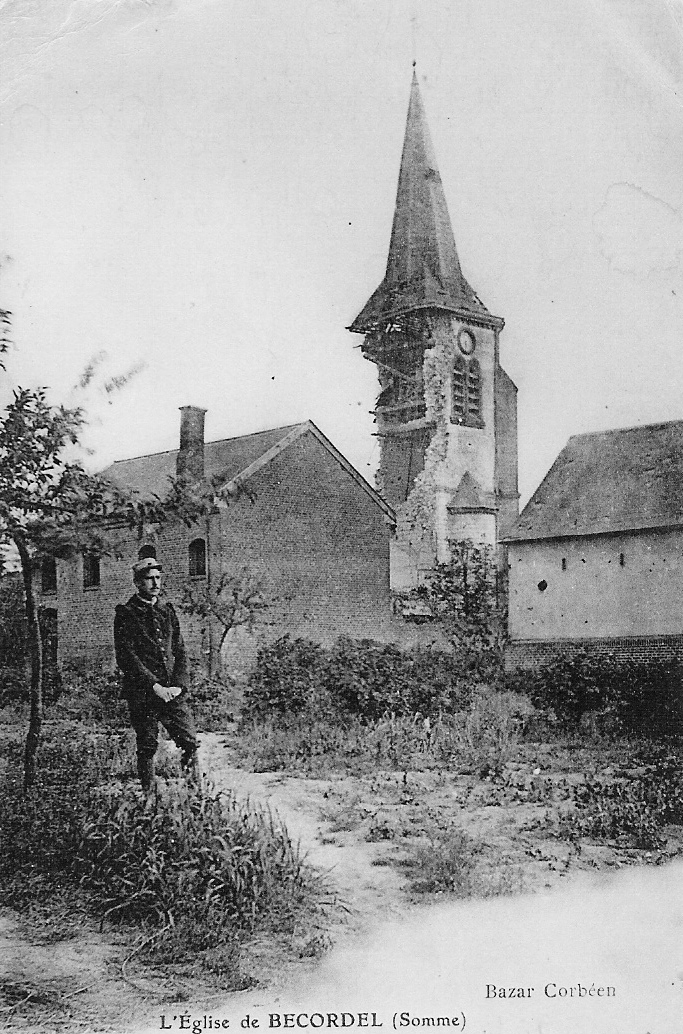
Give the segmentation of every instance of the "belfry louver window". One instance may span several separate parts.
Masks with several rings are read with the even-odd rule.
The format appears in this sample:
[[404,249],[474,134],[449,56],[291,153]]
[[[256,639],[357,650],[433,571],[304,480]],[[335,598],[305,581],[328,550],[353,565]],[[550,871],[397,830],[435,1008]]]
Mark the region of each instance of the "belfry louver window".
[[480,365],[476,359],[467,360],[458,355],[454,360],[452,379],[451,402],[451,419],[452,423],[465,424],[471,426],[482,426],[481,402],[482,398]]
[[471,360],[469,363],[467,383],[467,406],[468,416],[470,419],[479,420],[481,415],[481,397],[480,368],[477,360]]
[[452,382],[452,420],[456,422],[463,422],[466,414],[467,386],[467,365],[464,359],[460,357],[455,357]]

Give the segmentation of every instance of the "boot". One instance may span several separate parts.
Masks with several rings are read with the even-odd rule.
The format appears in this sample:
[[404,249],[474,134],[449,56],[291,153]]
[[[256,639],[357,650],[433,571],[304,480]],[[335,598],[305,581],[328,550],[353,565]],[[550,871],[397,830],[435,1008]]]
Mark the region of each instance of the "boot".
[[143,791],[146,793],[150,792],[154,783],[155,769],[154,757],[142,756],[137,756],[137,766],[138,774]]
[[189,781],[196,781],[199,776],[198,760],[197,755],[197,749],[187,752],[183,752],[181,763],[181,768],[185,778]]

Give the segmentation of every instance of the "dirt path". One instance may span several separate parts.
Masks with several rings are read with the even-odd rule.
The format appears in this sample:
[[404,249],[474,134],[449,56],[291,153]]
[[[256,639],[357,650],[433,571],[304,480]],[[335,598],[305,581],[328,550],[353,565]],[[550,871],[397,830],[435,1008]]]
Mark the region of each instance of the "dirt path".
[[375,925],[378,919],[394,918],[412,911],[413,907],[406,895],[407,881],[397,870],[381,863],[386,856],[387,843],[372,843],[359,839],[354,829],[339,828],[339,818],[334,815],[335,801],[344,783],[347,797],[354,794],[348,788],[349,780],[340,778],[321,780],[299,778],[280,773],[254,773],[235,767],[229,741],[219,734],[203,734],[202,747],[205,767],[218,789],[230,790],[239,798],[246,798],[266,806],[286,826],[292,840],[299,843],[309,864],[326,874],[347,920],[335,930],[335,940]]
[[[0,1026],[10,1030],[35,1031],[134,1031],[147,1025],[148,1018],[165,1010],[189,1008],[189,1003],[224,1001],[227,992],[217,992],[208,980],[177,977],[129,963],[126,981],[121,970],[132,948],[112,930],[101,933],[96,924],[62,917],[57,930],[47,917],[24,921],[13,911],[0,911]],[[205,733],[202,738],[202,766],[217,787],[266,807],[286,826],[293,841],[298,841],[309,863],[324,873],[336,903],[331,912],[333,943],[348,943],[352,937],[386,919],[396,919],[414,910],[404,892],[406,881],[392,868],[375,864],[385,845],[360,842],[352,830],[333,830],[334,823],[321,817],[344,780],[311,780],[270,773],[254,774],[234,767],[232,753],[223,736]],[[265,974],[268,985],[274,989],[304,978],[316,967],[315,952],[298,964],[285,966],[263,945],[256,945],[251,960],[254,968]]]
[[[324,873],[333,900],[330,935],[335,948],[320,967],[320,950],[301,951],[301,959],[283,964],[269,942],[253,945],[246,964],[261,980],[263,989],[235,995],[219,990],[207,978],[159,971],[130,962],[125,979],[122,969],[132,946],[113,929],[100,933],[96,924],[75,918],[32,917],[30,924],[8,910],[0,914],[0,1028],[38,1032],[97,1031],[122,1032],[159,1029],[160,1015],[204,1011],[258,998],[273,1001],[318,979],[318,970],[340,980],[335,964],[348,973],[347,959],[360,957],[380,929],[392,924],[398,944],[402,931],[428,926],[435,912],[419,904],[397,862],[416,847],[433,845],[434,830],[441,830],[462,829],[477,843],[484,879],[495,881],[501,874],[511,882],[503,888],[515,894],[524,890],[547,890],[570,882],[577,887],[599,869],[622,868],[638,860],[636,853],[615,847],[584,845],[580,852],[554,837],[544,817],[549,804],[536,776],[543,759],[535,758],[515,767],[504,786],[485,783],[473,776],[439,772],[377,773],[360,777],[333,775],[320,780],[279,773],[252,773],[236,767],[234,751],[227,735],[203,734],[201,763],[216,787],[270,809],[286,827],[311,864]],[[490,907],[479,902],[464,902],[449,907],[477,912]],[[420,899],[427,904],[448,898],[432,893]]]

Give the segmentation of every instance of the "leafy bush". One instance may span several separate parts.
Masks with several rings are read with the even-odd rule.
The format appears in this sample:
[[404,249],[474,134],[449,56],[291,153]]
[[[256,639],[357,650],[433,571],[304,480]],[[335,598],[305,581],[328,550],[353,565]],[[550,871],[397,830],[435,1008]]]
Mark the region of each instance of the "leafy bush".
[[603,840],[618,840],[624,837],[629,838],[635,846],[645,849],[659,849],[666,841],[662,828],[669,824],[683,824],[683,773],[681,769],[681,758],[677,755],[664,751],[655,754],[636,779],[599,779],[587,780],[574,788],[575,810],[564,815],[560,821],[560,834],[570,839],[582,836]]
[[429,574],[425,583],[412,591],[415,596],[426,601],[432,613],[439,621],[459,652],[467,654],[490,671],[491,666],[499,666],[507,619],[507,585],[503,573],[498,570],[493,547],[468,540],[450,541],[451,560],[447,563],[437,565]]
[[598,715],[603,730],[612,734],[633,733],[663,737],[680,734],[683,700],[683,667],[677,658],[640,664],[620,662],[612,655],[595,655],[582,650],[575,655],[563,656],[533,672],[517,673],[506,678],[506,684],[513,689],[523,687],[536,707],[552,711],[562,726],[578,727],[586,715]]
[[293,640],[287,634],[272,644],[259,649],[256,668],[249,680],[244,702],[244,715],[249,718],[274,713],[299,713],[322,702],[322,673],[324,669],[325,651],[320,645],[303,639]]
[[250,679],[245,695],[244,714],[247,719],[274,713],[304,714],[307,710],[318,717],[353,715],[372,721],[386,715],[434,714],[455,711],[467,706],[472,690],[472,679],[467,677],[451,654],[417,648],[406,652],[393,645],[380,644],[372,641],[341,638],[330,649],[302,639],[292,640],[286,636],[259,651],[256,669]]
[[86,720],[116,726],[127,723],[127,705],[121,697],[121,686],[119,674],[110,670],[92,670],[84,671],[74,667],[68,667],[63,671],[62,684],[62,694],[56,705],[50,709],[50,716],[54,719],[66,718],[76,721]]

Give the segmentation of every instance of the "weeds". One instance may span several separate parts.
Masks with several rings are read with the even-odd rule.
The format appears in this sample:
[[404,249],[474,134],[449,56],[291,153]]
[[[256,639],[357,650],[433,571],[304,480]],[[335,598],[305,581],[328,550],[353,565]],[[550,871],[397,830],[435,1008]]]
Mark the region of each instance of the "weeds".
[[[259,930],[300,936],[315,927],[323,888],[284,828],[268,814],[213,790],[205,781],[191,786],[182,780],[161,784],[157,792],[146,797],[133,785],[111,780],[122,761],[120,741],[101,736],[84,745],[45,743],[41,751],[40,781],[31,794],[22,793],[19,744],[13,746],[0,797],[0,874],[7,903],[15,905],[52,898],[57,889],[85,892],[85,904],[105,921],[124,921],[139,927],[153,939],[155,960],[178,962],[208,951],[213,969],[220,965],[215,950],[222,946],[225,965],[243,939]],[[233,965],[233,982],[240,979]]]
[[349,715],[337,720],[312,713],[255,718],[242,724],[240,738],[236,745],[243,762],[249,762],[256,771],[294,770],[318,776],[335,769],[362,775],[380,768],[399,770],[443,767],[475,770],[484,774],[500,774],[505,764],[515,753],[524,725],[524,715],[533,710],[523,696],[509,693],[502,694],[482,687],[473,696],[469,708],[464,711],[433,716],[389,714],[378,719],[368,720]]
[[666,843],[663,827],[670,824],[683,824],[683,776],[679,755],[666,751],[658,751],[650,759],[639,776],[631,779],[589,779],[573,788],[574,809],[561,816],[558,825],[559,834],[570,841],[580,837],[589,837],[601,841],[628,840],[636,847],[646,850],[660,850]]

